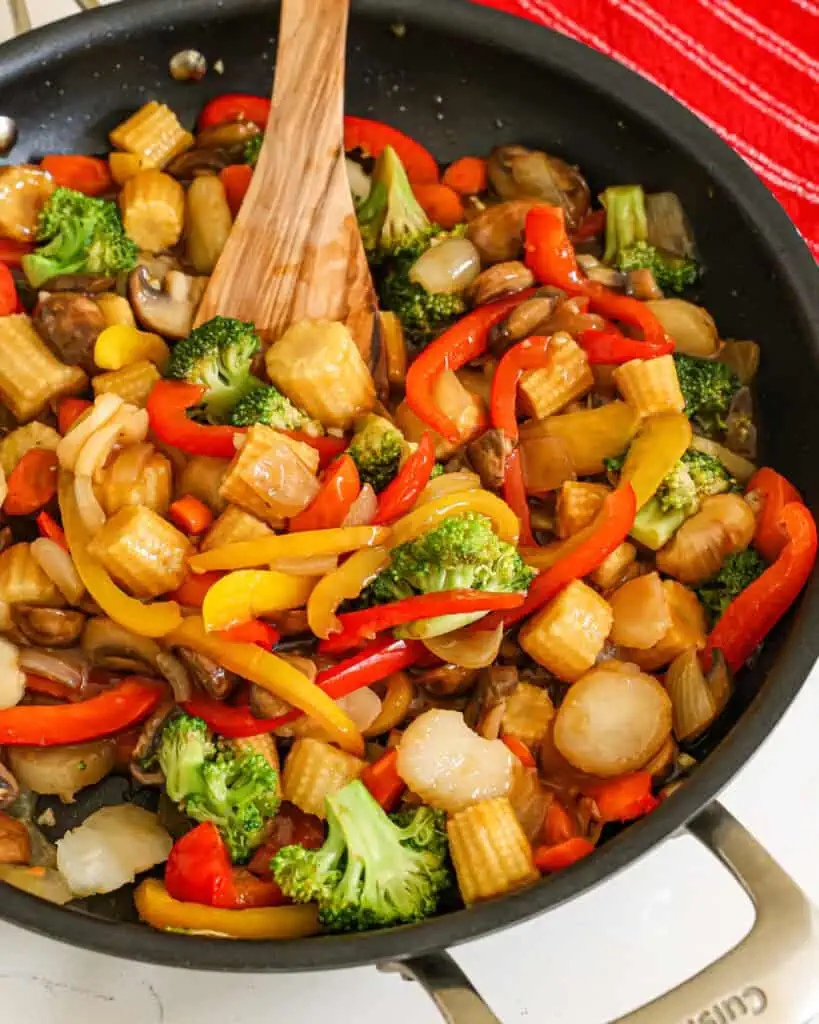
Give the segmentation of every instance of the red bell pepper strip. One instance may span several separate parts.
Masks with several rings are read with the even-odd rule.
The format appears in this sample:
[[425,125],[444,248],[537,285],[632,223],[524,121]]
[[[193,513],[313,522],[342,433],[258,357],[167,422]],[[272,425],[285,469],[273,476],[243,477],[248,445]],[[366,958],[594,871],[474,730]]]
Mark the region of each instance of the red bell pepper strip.
[[460,435],[456,423],[436,404],[433,393],[435,384],[442,371],[459,369],[485,352],[488,346],[488,337],[493,326],[505,317],[508,312],[532,294],[534,290],[527,290],[501,300],[478,307],[457,322],[423,350],[410,366],[406,379],[406,397],[410,408],[429,427],[453,443],[459,443]]
[[281,431],[286,435],[311,447],[319,453],[319,468],[324,469],[348,447],[348,441],[344,438],[335,437],[331,435],[315,437],[299,431]]
[[65,435],[74,424],[92,405],[90,401],[83,399],[68,397],[60,400],[57,407],[58,429],[61,434]]
[[57,475],[59,466],[56,453],[43,448],[34,448],[25,453],[9,476],[7,484],[9,489],[2,509],[9,515],[28,515],[40,509],[55,497],[57,490]]
[[218,631],[218,635],[226,642],[235,643],[253,643],[271,652],[280,639],[280,634],[273,626],[259,619],[254,619],[232,626],[227,629]]
[[235,437],[243,429],[229,426],[209,426],[198,423],[188,418],[186,410],[198,404],[206,391],[206,387],[173,380],[161,380],[156,383],[147,400],[147,409],[151,428],[159,441],[191,454],[231,459],[236,453]]
[[233,881],[232,863],[225,844],[216,826],[210,821],[197,826],[176,841],[169,854],[165,869],[165,885],[171,896],[177,900],[227,908],[235,907],[237,895]]
[[540,283],[561,288],[571,296],[584,295],[589,298],[592,311],[610,319],[618,320],[638,328],[642,331],[644,341],[658,345],[668,343],[668,338],[659,320],[646,304],[630,297],[619,295],[599,282],[591,280],[583,274],[576,261],[574,250],[566,231],[564,210],[560,207],[536,206],[527,214],[525,229],[525,256],[526,264]]
[[522,605],[510,612],[492,614],[474,625],[476,629],[494,628],[500,620],[507,627],[534,613],[554,597],[573,580],[583,578],[596,569],[607,556],[624,541],[633,524],[636,513],[636,498],[630,483],[625,483],[606,496],[600,511],[591,525],[582,532],[582,536],[577,545],[554,565],[540,572],[530,586],[526,599]]
[[313,501],[305,509],[290,520],[289,532],[337,528],[341,526],[351,506],[361,491],[360,477],[355,462],[350,455],[345,454],[329,467],[320,489]]
[[571,236],[571,240],[573,244],[589,240],[599,235],[605,230],[606,220],[606,210],[603,208],[588,212]]
[[513,735],[504,735],[502,738],[505,745],[520,762],[526,768],[536,768],[536,761],[529,747],[524,741]]
[[272,881],[270,862],[273,856],[285,846],[299,845],[307,849],[317,849],[324,844],[325,830],[323,821],[315,816],[302,811],[294,805],[283,801],[277,814],[270,824],[271,834],[262,846],[255,852],[248,865],[248,869],[262,879]]
[[221,170],[218,176],[225,190],[226,197],[231,213],[235,219],[238,214],[250,185],[253,174],[253,168],[246,164],[231,164]]
[[598,783],[584,789],[584,795],[592,798],[596,803],[602,822],[627,822],[648,814],[659,805],[659,800],[652,794],[652,780],[650,772],[639,772]]
[[452,590],[423,594],[357,611],[345,613],[338,617],[343,629],[320,642],[319,649],[321,653],[337,653],[355,646],[362,640],[370,639],[380,632],[408,623],[432,617],[454,614],[499,610],[506,611],[523,605],[525,595],[518,593],[506,593],[466,590]]
[[576,836],[554,846],[537,848],[534,852],[534,861],[537,868],[544,873],[550,873],[566,868],[594,851],[594,846],[589,840],[582,837]]
[[52,746],[79,743],[104,737],[125,729],[148,716],[163,698],[163,688],[152,681],[136,677],[130,677],[98,696],[77,704],[54,706],[17,706],[0,711],[0,745]]
[[[511,347],[501,358],[493,378],[490,399],[491,416],[494,427],[502,431],[507,438],[516,445],[519,437],[517,414],[517,394],[520,381],[525,371],[546,366],[549,359],[550,337],[533,336]],[[504,498],[518,517],[521,524],[520,538],[522,545],[533,546],[535,542],[531,527],[530,514],[524,482],[522,464],[519,451],[516,447],[505,460],[503,490]]]
[[188,573],[176,590],[168,594],[168,599],[175,601],[184,606],[191,607],[201,607],[205,596],[210,587],[225,575],[225,571],[215,570],[199,574]]
[[733,600],[716,624],[707,641],[703,656],[706,665],[710,667],[712,652],[721,650],[729,667],[734,673],[738,671],[791,606],[809,579],[817,555],[817,533],[815,521],[806,506],[800,503],[789,503],[782,509],[781,518],[787,539],[775,562]]
[[[420,641],[390,639],[378,639],[355,655],[319,673],[316,678],[316,684],[333,699],[337,700],[359,689],[377,682],[420,661],[427,652]],[[247,706],[233,707],[203,694],[197,693],[184,703],[184,708],[189,714],[203,719],[214,732],[228,738],[244,738],[270,732],[301,717],[304,712],[294,709],[280,716],[264,719],[255,717]]]
[[360,150],[365,156],[378,157],[389,144],[398,155],[412,184],[425,184],[439,182],[439,168],[433,156],[421,144],[397,129],[378,121],[349,115],[344,117],[344,147],[346,151]]
[[11,239],[6,239],[0,238],[0,262],[9,267],[20,267],[22,264],[22,257],[32,252],[35,247],[34,243],[16,241]]
[[435,465],[435,447],[433,438],[429,432],[424,432],[416,450],[407,458],[396,477],[381,493],[378,504],[378,511],[371,525],[387,525],[409,512],[428,482]]
[[18,307],[18,296],[14,280],[8,266],[4,263],[0,263],[0,316],[5,316],[10,315],[16,312]]
[[25,675],[25,689],[27,693],[34,693],[51,697],[72,703],[81,699],[81,694],[75,689],[66,684],[28,672]]
[[39,531],[42,536],[55,542],[66,551],[68,551],[67,543],[64,532],[61,527],[47,512],[43,510],[37,515],[36,520]]
[[551,802],[547,811],[543,825],[542,832],[547,846],[557,846],[578,835],[577,826],[569,813],[558,799],[554,798]]
[[113,190],[115,186],[107,161],[91,156],[71,154],[56,154],[43,157],[39,168],[50,174],[57,186],[71,189],[92,196],[98,196]]
[[208,102],[201,111],[198,121],[198,131],[227,122],[238,121],[249,121],[264,129],[270,113],[271,102],[268,97],[238,93],[228,93],[216,97]]
[[784,477],[769,467],[763,467],[752,476],[746,487],[746,496],[754,495],[760,499],[761,507],[757,518],[753,542],[756,549],[768,562],[774,562],[787,541],[781,518],[782,511],[785,505],[793,502],[802,503],[802,497],[793,485]]
[[385,753],[376,761],[365,768],[361,774],[360,779],[373,797],[385,811],[389,812],[395,809],[406,787],[397,770],[397,748],[393,748]]
[[631,339],[614,330],[586,330],[580,334],[579,341],[591,365],[618,365],[636,359],[651,359],[673,353],[675,345],[671,339],[658,343],[642,341]]

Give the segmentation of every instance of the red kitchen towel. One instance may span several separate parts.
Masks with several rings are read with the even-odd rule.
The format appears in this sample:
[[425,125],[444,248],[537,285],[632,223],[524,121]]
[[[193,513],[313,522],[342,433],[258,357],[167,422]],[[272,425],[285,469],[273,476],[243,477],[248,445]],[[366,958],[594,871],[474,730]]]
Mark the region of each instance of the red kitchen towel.
[[683,103],[733,146],[777,197],[819,259],[819,0],[477,0],[477,2],[536,21],[597,49],[639,73]]

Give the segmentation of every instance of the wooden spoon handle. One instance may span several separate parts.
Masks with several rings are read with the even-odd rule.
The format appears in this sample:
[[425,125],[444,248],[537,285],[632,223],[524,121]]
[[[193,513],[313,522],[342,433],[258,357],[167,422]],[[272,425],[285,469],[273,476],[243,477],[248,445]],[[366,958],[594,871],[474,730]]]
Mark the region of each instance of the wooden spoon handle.
[[254,321],[267,340],[275,340],[289,324],[305,318],[345,320],[364,351],[368,349],[374,296],[347,181],[343,145],[344,60],[349,0],[283,0],[275,84],[266,137],[248,192],[198,312],[198,324],[219,313]]

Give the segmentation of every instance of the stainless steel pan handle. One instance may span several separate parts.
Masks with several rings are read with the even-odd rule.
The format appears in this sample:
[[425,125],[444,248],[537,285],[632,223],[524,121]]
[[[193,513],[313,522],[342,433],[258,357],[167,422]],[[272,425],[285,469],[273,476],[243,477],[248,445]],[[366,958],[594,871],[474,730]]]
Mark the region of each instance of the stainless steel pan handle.
[[[711,804],[687,825],[691,833],[721,860],[750,896],[757,913],[752,931],[730,952],[677,988],[618,1020],[617,1024],[710,1024],[747,1017],[774,1024],[806,1024],[819,1008],[819,914],[801,890],[745,828],[718,803]],[[489,1024],[498,1020],[481,1001],[471,983],[448,955],[419,957],[387,966],[422,983],[451,1024]]]

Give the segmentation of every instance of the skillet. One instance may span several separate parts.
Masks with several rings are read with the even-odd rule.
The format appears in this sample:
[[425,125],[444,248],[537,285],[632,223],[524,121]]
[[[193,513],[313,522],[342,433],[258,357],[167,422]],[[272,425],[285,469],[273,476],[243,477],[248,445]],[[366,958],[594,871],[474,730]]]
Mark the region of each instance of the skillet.
[[[654,86],[601,55],[545,29],[457,0],[354,0],[348,43],[347,110],[389,122],[422,140],[441,161],[513,141],[546,149],[582,166],[593,190],[622,181],[638,180],[649,190],[669,189],[678,193],[693,223],[708,271],[698,297],[728,336],[753,338],[761,343],[763,363],[758,397],[765,458],[794,481],[815,513],[819,510],[819,484],[810,443],[819,433],[819,276],[813,259],[783,211],[752,172],[711,130]],[[729,867],[754,900],[759,914],[753,931],[733,952],[670,994],[622,1020],[711,1024],[748,1014],[780,1024],[801,1024],[819,1006],[819,925],[806,897],[714,798],[763,742],[801,687],[819,651],[819,588],[815,578],[800,602],[771,637],[755,667],[739,676],[737,696],[710,742],[706,763],[654,813],[610,840],[592,857],[526,891],[420,924],[374,933],[255,944],[159,933],[139,924],[118,905],[101,901],[66,910],[2,885],[0,918],[85,948],[151,963],[208,970],[289,971],[380,964],[421,980],[454,1024],[481,1024],[496,1020],[444,949],[538,915],[604,881],[685,825]],[[34,32],[0,47],[0,113],[15,118],[21,136],[9,159],[19,163],[47,152],[104,151],[109,130],[150,97],[165,101],[190,125],[206,100],[225,91],[269,92],[279,4],[268,0],[123,0],[114,6]],[[167,71],[171,55],[191,46],[226,68],[196,84],[173,82]],[[122,796],[123,780],[109,780],[78,804],[76,819]],[[76,823],[69,813],[60,820],[62,829]]]

